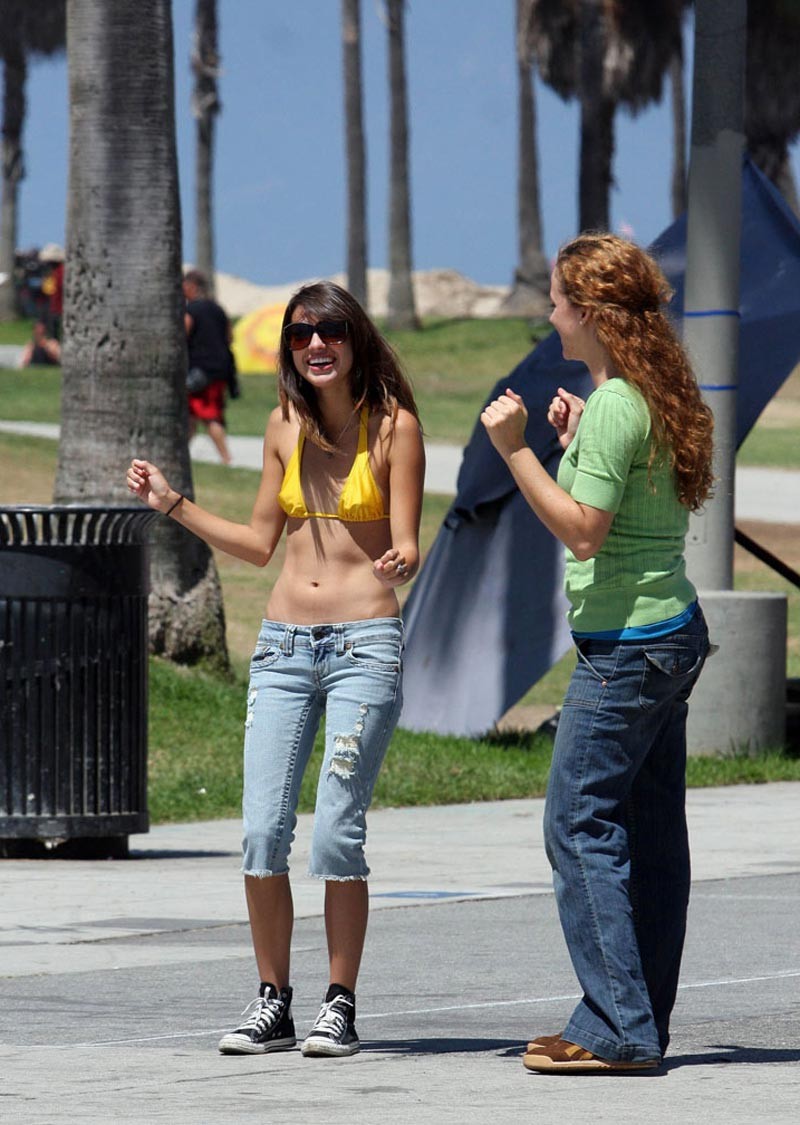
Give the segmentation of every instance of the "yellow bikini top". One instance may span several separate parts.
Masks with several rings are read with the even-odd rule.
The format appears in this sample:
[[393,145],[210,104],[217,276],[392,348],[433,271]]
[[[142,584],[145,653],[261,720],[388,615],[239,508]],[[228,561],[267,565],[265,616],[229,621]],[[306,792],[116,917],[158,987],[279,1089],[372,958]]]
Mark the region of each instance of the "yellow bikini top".
[[279,505],[289,517],[335,519],[351,522],[364,522],[390,518],[384,507],[383,498],[374,478],[369,462],[368,437],[369,405],[365,405],[361,410],[357,452],[350,472],[344,483],[336,512],[313,512],[308,510],[304,499],[300,477],[305,436],[301,428],[297,444],[289,460],[278,497]]

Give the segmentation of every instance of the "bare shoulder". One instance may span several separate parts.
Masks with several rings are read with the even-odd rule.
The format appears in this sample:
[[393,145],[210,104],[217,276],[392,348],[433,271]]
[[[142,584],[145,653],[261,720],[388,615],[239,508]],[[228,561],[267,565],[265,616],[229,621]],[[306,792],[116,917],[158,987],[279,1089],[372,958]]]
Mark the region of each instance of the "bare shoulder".
[[421,437],[421,425],[417,417],[410,411],[404,408],[399,408],[397,414],[394,425],[399,435],[411,437]]
[[399,408],[394,417],[388,414],[380,414],[378,432],[381,440],[390,440],[394,438],[402,440],[412,440],[421,436],[421,427],[419,422],[412,412],[404,408]]
[[382,424],[381,435],[381,442],[385,451],[386,462],[392,467],[407,469],[417,472],[424,472],[425,457],[421,425],[413,413],[405,409],[399,408],[394,419],[386,417]]
[[277,405],[269,414],[266,427],[265,438],[266,446],[282,454],[286,448],[295,444],[297,439],[298,424],[291,411],[288,418],[285,417],[281,406]]

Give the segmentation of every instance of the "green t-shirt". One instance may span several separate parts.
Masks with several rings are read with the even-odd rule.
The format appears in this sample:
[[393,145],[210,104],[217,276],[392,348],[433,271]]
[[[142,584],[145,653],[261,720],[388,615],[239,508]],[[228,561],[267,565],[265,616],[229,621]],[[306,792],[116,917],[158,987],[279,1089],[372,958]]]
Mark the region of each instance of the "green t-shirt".
[[582,634],[653,624],[678,615],[696,599],[696,591],[686,576],[683,553],[689,512],[677,499],[672,469],[657,461],[647,474],[652,432],[648,407],[637,389],[619,377],[601,384],[589,397],[576,434],[563,456],[558,473],[558,483],[578,502],[615,514],[609,533],[597,556],[582,563],[567,548],[565,590],[572,607],[567,616],[572,629]]

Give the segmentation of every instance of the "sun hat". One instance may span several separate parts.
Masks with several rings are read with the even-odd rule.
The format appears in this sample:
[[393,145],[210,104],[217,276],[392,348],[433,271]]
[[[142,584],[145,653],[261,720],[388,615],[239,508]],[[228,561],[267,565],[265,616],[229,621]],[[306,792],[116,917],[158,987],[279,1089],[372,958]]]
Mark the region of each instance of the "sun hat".
[[38,257],[41,262],[53,262],[55,263],[64,262],[65,258],[65,253],[63,248],[57,244],[53,243],[48,243],[40,251]]

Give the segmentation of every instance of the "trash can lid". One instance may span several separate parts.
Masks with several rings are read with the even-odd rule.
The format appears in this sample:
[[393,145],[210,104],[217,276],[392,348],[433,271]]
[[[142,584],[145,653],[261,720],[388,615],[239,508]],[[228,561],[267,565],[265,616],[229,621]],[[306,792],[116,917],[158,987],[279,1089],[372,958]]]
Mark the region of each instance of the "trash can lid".
[[66,504],[62,505],[28,505],[0,507],[0,546],[79,545],[109,545],[140,544],[146,541],[146,532],[159,513],[140,505],[128,506]]

